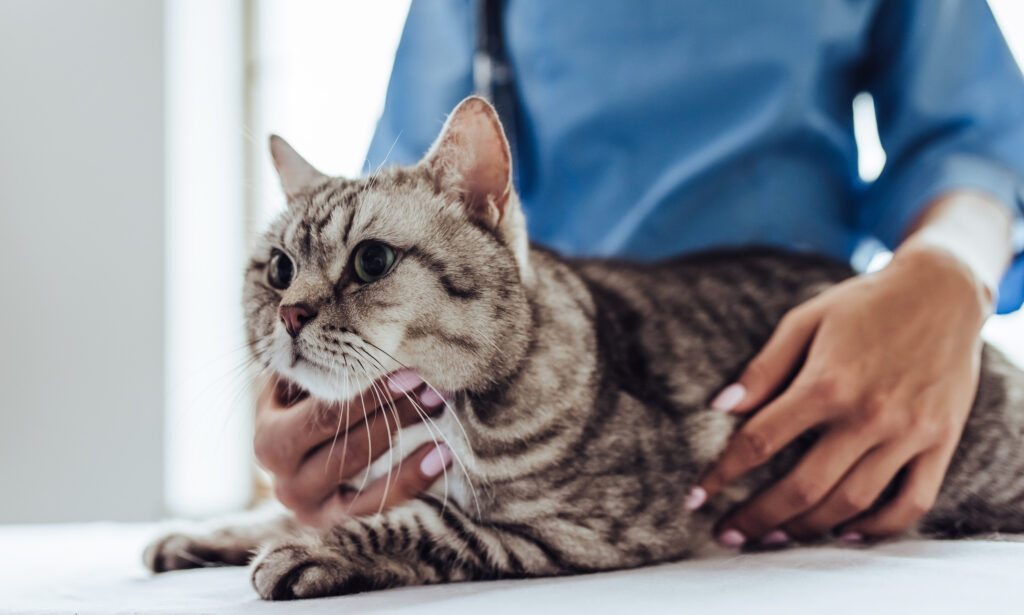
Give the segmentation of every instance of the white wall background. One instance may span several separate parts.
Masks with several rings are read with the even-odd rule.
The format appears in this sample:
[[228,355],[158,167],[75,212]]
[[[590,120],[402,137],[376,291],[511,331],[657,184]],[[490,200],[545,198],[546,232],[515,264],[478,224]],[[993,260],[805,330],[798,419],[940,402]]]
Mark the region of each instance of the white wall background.
[[157,0],[0,0],[0,490],[0,522],[153,518],[162,506],[163,330],[164,97],[162,3]]
[[175,0],[165,3],[167,105],[166,114],[167,172],[166,243],[166,415],[164,420],[166,508],[170,515],[200,517],[240,509],[250,502],[253,473],[251,427],[253,404],[245,362],[248,356],[242,326],[241,293],[246,254],[246,197],[245,162],[249,144],[245,123],[245,44],[246,16],[242,0]]
[[358,0],[256,0],[253,4],[253,55],[251,63],[250,99],[253,104],[251,130],[260,137],[256,141],[256,194],[254,221],[259,229],[284,203],[266,148],[265,135],[274,132],[286,138],[302,155],[326,173],[356,177],[366,172],[365,156],[383,105],[391,68],[410,0],[375,0],[371,3]]

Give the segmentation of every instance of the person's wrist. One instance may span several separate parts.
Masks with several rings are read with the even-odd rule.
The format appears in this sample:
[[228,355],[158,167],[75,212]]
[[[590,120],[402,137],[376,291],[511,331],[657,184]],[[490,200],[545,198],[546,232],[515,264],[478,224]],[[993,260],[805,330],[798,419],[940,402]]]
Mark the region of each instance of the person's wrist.
[[953,189],[939,196],[928,206],[911,228],[896,254],[916,258],[922,254],[928,255],[923,260],[941,260],[943,255],[956,259],[972,273],[976,282],[980,284],[986,307],[986,316],[991,314],[998,301],[999,284],[1008,267],[1013,251],[1010,229],[1012,220],[1009,210],[1003,203],[987,194],[967,189]]
[[894,254],[890,267],[906,272],[914,281],[931,288],[930,280],[939,279],[945,281],[940,287],[976,307],[982,321],[994,312],[997,289],[994,282],[988,280],[952,251],[932,242],[909,239]]

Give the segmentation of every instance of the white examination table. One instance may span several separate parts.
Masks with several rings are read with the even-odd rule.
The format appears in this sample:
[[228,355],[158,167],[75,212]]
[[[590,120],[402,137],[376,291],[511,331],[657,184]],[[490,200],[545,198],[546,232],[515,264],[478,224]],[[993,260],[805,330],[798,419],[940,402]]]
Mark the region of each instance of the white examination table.
[[463,584],[402,589],[347,597],[285,603],[259,602],[243,568],[204,569],[150,576],[140,564],[142,545],[165,528],[146,524],[83,524],[44,526],[0,526],[0,613],[175,613],[290,613],[321,614],[386,613],[472,615],[563,613],[694,613],[699,615],[777,613],[822,613],[826,615],[900,613],[1024,614],[1024,543],[989,540],[946,542],[902,542],[868,549],[824,547],[688,562],[615,573],[553,579]]

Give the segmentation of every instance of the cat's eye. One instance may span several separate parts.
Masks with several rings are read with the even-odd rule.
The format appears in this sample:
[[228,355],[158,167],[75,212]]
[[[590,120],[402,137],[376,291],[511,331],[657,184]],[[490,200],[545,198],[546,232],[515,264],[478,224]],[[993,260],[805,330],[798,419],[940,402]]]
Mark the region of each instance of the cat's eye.
[[268,266],[267,277],[268,283],[274,288],[280,290],[287,289],[291,284],[294,273],[294,265],[291,259],[285,254],[279,250],[273,248]]
[[395,250],[386,244],[375,241],[366,241],[358,246],[353,257],[353,265],[356,276],[364,283],[374,282],[388,274],[394,266],[396,258]]

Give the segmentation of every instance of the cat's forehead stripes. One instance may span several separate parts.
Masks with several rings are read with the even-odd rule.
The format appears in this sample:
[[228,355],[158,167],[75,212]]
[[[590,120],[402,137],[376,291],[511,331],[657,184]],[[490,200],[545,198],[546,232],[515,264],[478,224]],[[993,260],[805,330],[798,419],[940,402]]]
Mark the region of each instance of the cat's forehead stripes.
[[[367,207],[375,210],[388,206],[388,201],[374,198],[382,193],[404,194],[422,191],[424,196],[438,196],[437,185],[422,173],[415,173],[405,169],[393,168],[378,172],[373,177],[350,180],[330,177],[310,191],[295,198],[289,210],[292,216],[282,232],[281,241],[305,258],[341,246],[348,246],[353,233],[372,226],[374,219],[363,220],[361,216]],[[338,227],[338,216],[344,214],[343,227]]]
[[301,197],[299,201],[292,204],[293,215],[281,235],[281,242],[305,261],[317,260],[322,266],[330,254],[339,248],[347,245],[352,222],[354,220],[360,194],[366,189],[363,181],[342,181],[332,179],[319,186],[317,190]]
[[[390,210],[395,204],[395,199],[412,198],[413,202],[424,196],[434,196],[427,183],[417,181],[417,176],[409,173],[396,173],[388,170],[375,177],[353,180],[334,178],[327,180],[308,193],[299,195],[291,201],[278,237],[281,245],[306,268],[335,283],[342,277],[351,252],[360,241],[381,230],[402,233],[403,216],[393,216]],[[387,223],[384,229],[377,229],[385,219]],[[425,189],[422,194],[417,194],[417,189]]]

